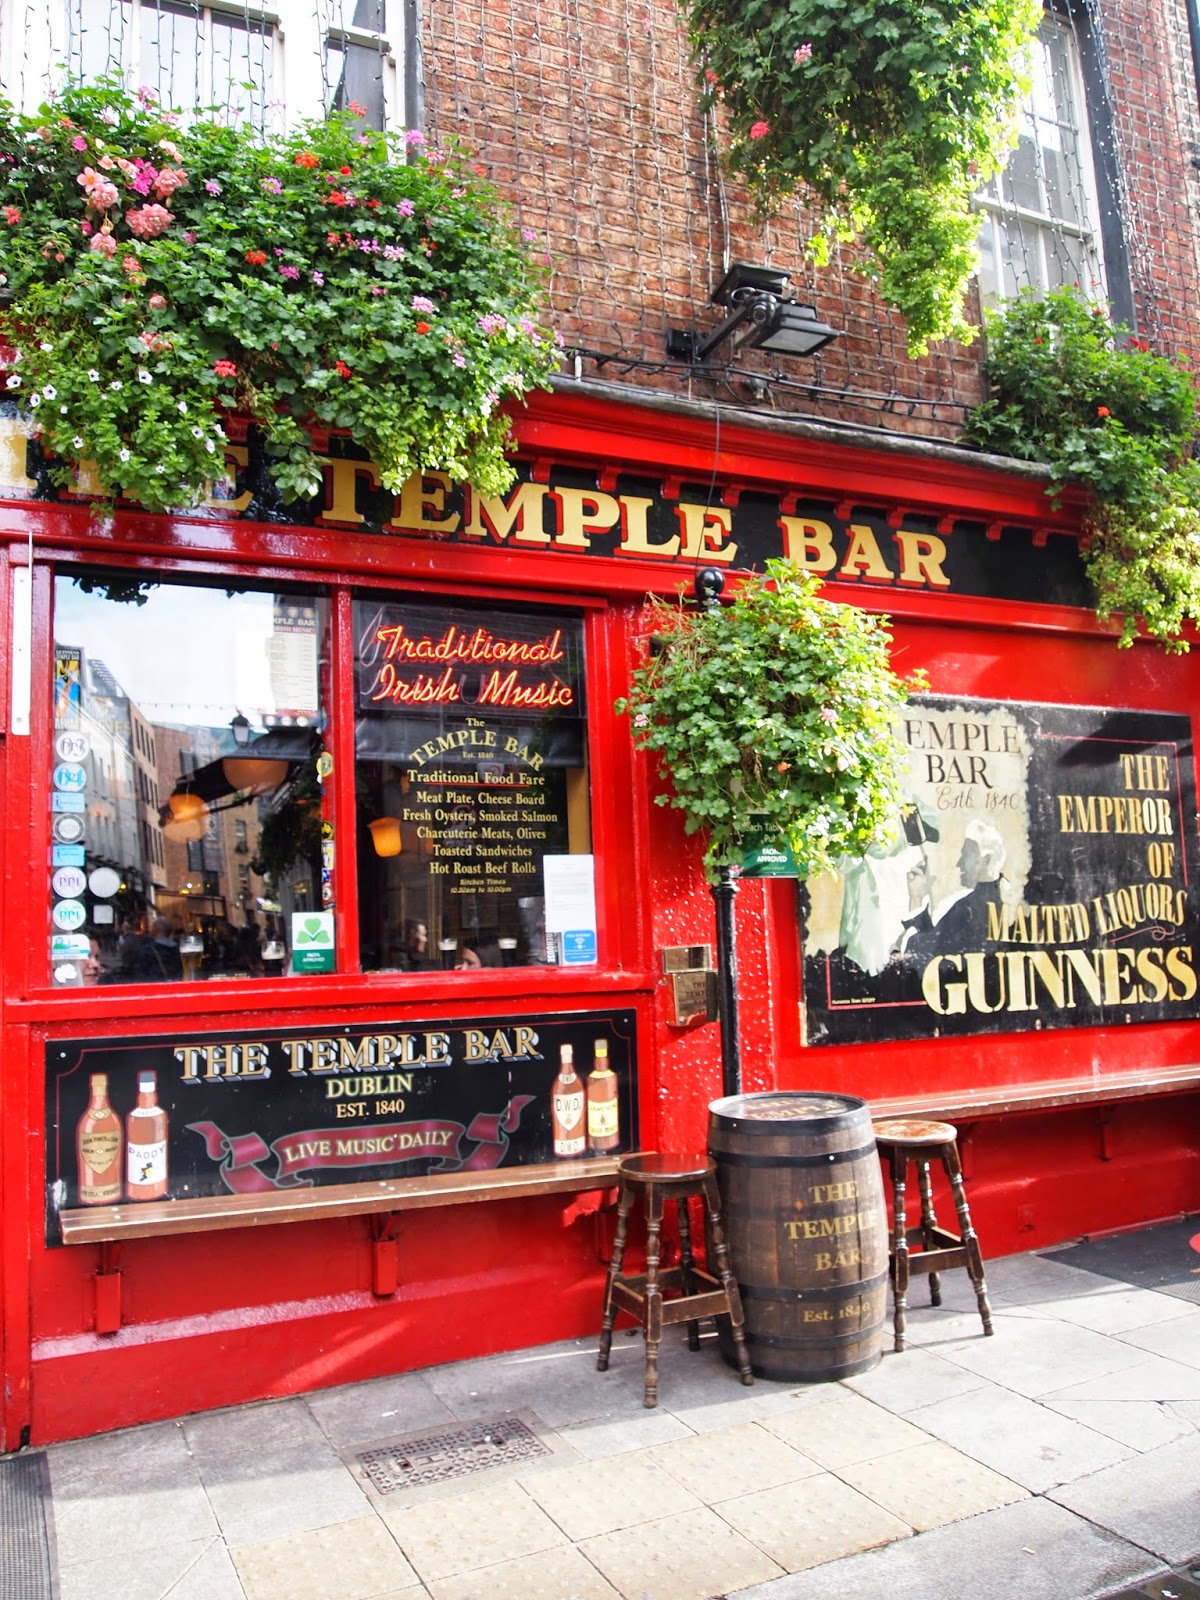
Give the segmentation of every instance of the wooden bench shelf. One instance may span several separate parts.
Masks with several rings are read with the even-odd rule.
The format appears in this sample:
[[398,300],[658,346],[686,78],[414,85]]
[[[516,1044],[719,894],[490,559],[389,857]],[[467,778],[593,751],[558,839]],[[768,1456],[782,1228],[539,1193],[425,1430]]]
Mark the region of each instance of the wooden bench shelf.
[[949,1090],[869,1101],[873,1118],[934,1117],[954,1123],[1001,1115],[1092,1105],[1100,1106],[1124,1100],[1200,1091],[1200,1065],[1190,1064],[1127,1072],[1117,1072],[957,1090]]
[[71,1208],[58,1213],[62,1237],[65,1244],[110,1243],[155,1236],[267,1226],[290,1222],[389,1213],[515,1198],[550,1196],[616,1186],[618,1156],[606,1156],[477,1172],[455,1172],[415,1178],[276,1190],[262,1194],[218,1196],[112,1206]]

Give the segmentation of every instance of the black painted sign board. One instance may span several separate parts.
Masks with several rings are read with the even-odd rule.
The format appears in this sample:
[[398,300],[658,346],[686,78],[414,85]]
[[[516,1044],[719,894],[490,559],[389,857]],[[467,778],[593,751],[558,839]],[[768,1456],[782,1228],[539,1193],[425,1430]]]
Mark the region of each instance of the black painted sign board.
[[[606,1155],[637,1148],[635,1012],[617,1011],[525,1016],[516,1021],[482,1019],[345,1026],[301,1025],[285,1030],[177,1034],[156,1037],[52,1040],[47,1043],[47,1241],[58,1244],[57,1212],[85,1203],[137,1205],[139,1145],[133,1115],[148,1074],[153,1074],[153,1098],[166,1120],[165,1199],[260,1194],[305,1187],[471,1171],[485,1188],[489,1170],[565,1159],[555,1145],[550,1104],[564,1044],[571,1047],[580,1090],[586,1091],[602,1040],[616,1081],[617,1143],[604,1145]],[[119,1132],[119,1171],[104,1166]],[[589,1154],[586,1138],[572,1155]]]
[[1200,1015],[1200,915],[1197,908],[1196,790],[1190,718],[1169,713],[929,697],[912,699],[899,722],[909,753],[904,814],[894,840],[805,887],[802,897],[806,1043],[819,1045],[1190,1019]]

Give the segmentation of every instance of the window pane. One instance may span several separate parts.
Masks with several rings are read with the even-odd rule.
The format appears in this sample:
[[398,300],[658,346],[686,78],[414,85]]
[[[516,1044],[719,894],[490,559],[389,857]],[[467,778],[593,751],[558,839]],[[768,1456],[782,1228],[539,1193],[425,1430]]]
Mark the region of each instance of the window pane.
[[129,3],[112,5],[109,0],[75,0],[67,8],[68,48],[68,65],[72,75],[85,79],[93,79],[121,69],[130,14]]
[[1037,150],[1033,139],[1023,134],[1002,175],[1002,193],[1005,203],[1036,211],[1043,210],[1042,193],[1037,170]]
[[408,969],[553,964],[563,958],[559,940],[546,932],[546,863],[591,852],[585,720],[582,623],[564,612],[435,606],[365,597],[356,602],[356,776],[361,950],[364,969]]
[[325,804],[315,769],[324,714],[322,661],[326,658],[326,605],[313,596],[164,585],[152,588],[142,603],[114,597],[116,584],[59,576],[55,586],[54,744],[50,801],[53,845],[50,912],[52,976],[57,985],[238,977],[282,973],[288,964],[293,914],[322,910],[322,824]]
[[981,287],[986,297],[1010,297],[1023,287],[1047,288],[1077,282],[1090,294],[1104,294],[1095,206],[1091,196],[1090,156],[1077,85],[1075,44],[1068,25],[1047,17],[1034,55],[1032,90],[1025,109],[1020,139],[997,186],[991,183],[976,199],[980,209],[989,214],[980,227]]
[[138,71],[138,85],[150,86],[164,105],[191,107],[201,103],[201,38],[200,19],[197,13],[143,4],[140,9],[140,37]]
[[256,126],[264,125],[271,96],[272,44],[270,30],[245,24],[211,12],[211,97],[215,105],[245,116]]
[[332,40],[327,45],[326,76],[330,87],[329,110],[347,110],[353,105],[361,107],[359,114],[366,126],[382,130],[386,121],[383,72],[384,56],[378,48]]

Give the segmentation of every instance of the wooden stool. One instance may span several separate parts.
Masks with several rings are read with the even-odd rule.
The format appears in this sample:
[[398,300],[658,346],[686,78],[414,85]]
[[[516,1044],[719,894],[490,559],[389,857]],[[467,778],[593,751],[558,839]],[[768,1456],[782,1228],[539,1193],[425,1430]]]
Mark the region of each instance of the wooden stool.
[[[645,1344],[644,1406],[650,1408],[657,1404],[658,1358],[663,1326],[687,1321],[689,1349],[699,1350],[699,1317],[729,1316],[743,1385],[754,1383],[743,1331],[743,1314],[738,1288],[729,1266],[714,1161],[702,1155],[640,1153],[623,1157],[618,1166],[619,1191],[617,1223],[611,1264],[606,1279],[597,1370],[607,1371],[616,1311],[625,1310],[641,1321]],[[646,1222],[646,1273],[622,1276],[629,1213],[638,1194],[643,1196]],[[717,1276],[697,1268],[692,1252],[688,1202],[693,1195],[703,1196],[710,1244]],[[674,1200],[681,1246],[679,1266],[660,1270],[660,1232],[665,1201]],[[679,1298],[663,1299],[666,1290],[679,1291]]]
[[[931,1304],[941,1305],[939,1272],[965,1266],[973,1285],[985,1336],[993,1333],[983,1262],[965,1194],[955,1126],[937,1121],[907,1119],[873,1123],[880,1155],[890,1167],[893,1205],[893,1239],[890,1262],[894,1301],[894,1349],[898,1352],[905,1348],[907,1293],[911,1273],[929,1275]],[[939,1159],[948,1178],[961,1232],[956,1234],[938,1226],[934,1213],[930,1164]],[[911,1161],[917,1167],[921,1204],[921,1221],[918,1227],[908,1228],[905,1209],[907,1167]]]

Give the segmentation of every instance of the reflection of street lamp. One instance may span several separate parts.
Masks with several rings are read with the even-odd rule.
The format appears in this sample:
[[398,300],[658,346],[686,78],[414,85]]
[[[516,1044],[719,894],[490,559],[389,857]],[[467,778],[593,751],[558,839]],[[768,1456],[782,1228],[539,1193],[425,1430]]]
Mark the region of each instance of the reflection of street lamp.
[[[234,790],[247,792],[253,796],[267,795],[277,789],[287,776],[288,763],[283,760],[246,754],[225,758],[222,762],[223,776]],[[238,712],[231,721],[230,726],[235,745],[239,751],[244,751],[250,743],[251,724],[243,714]]]
[[400,824],[399,819],[391,816],[384,816],[376,819],[368,824],[374,850],[377,856],[384,857],[396,856],[401,853],[402,845]]
[[168,838],[181,843],[193,842],[203,837],[207,830],[208,821],[205,801],[189,791],[169,796],[167,803],[168,816],[163,825],[163,832]]

